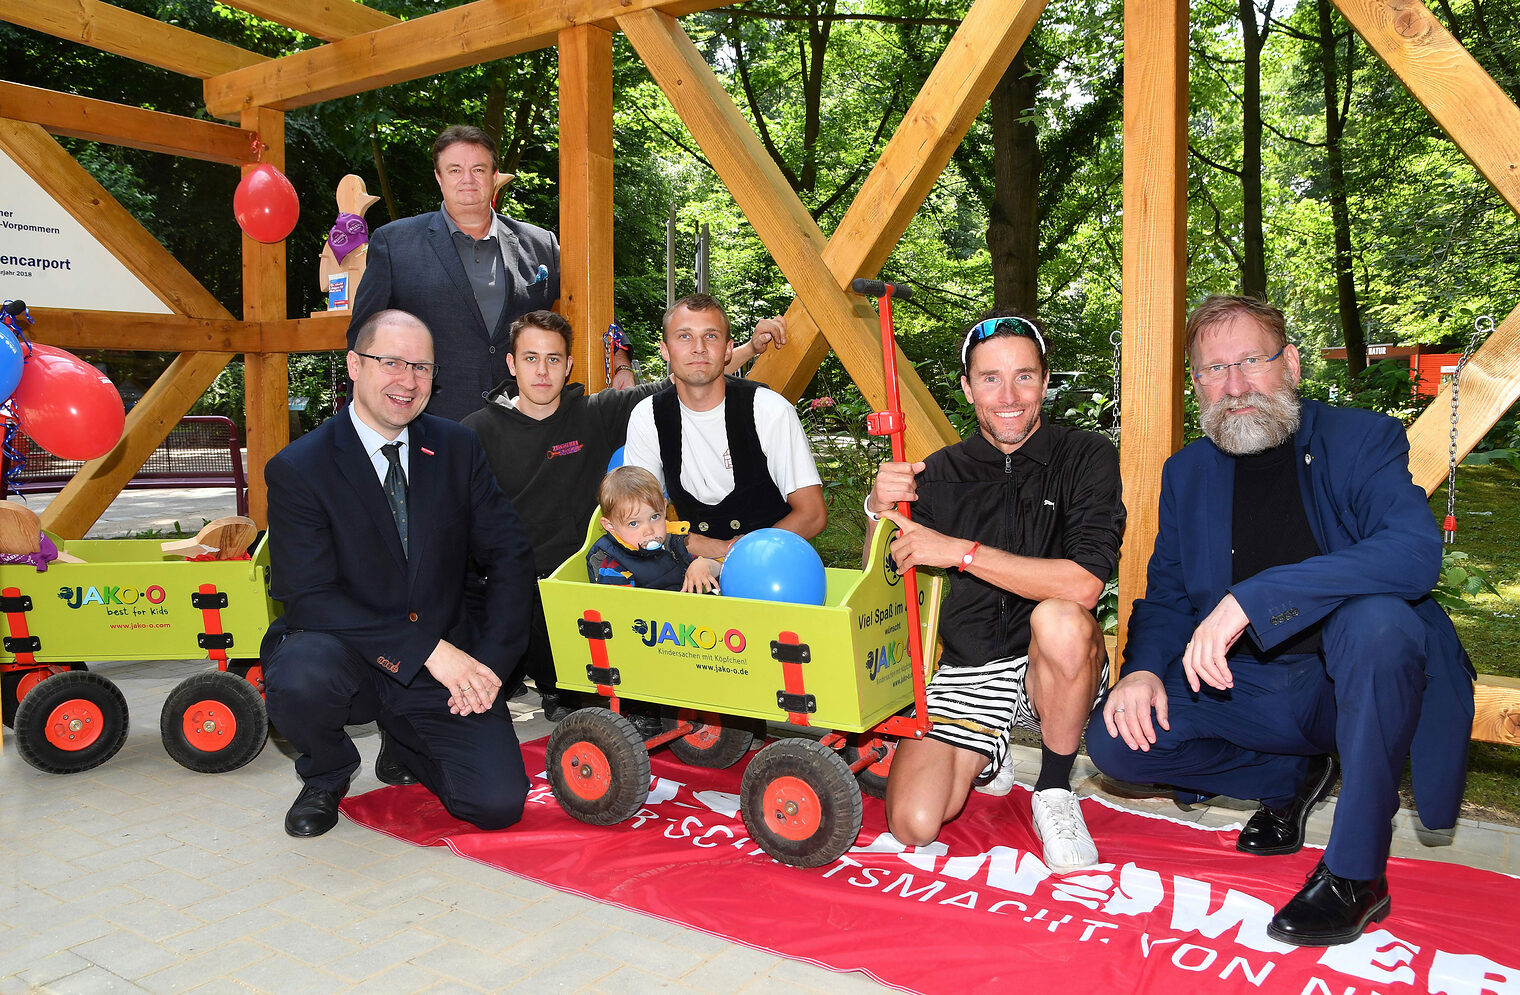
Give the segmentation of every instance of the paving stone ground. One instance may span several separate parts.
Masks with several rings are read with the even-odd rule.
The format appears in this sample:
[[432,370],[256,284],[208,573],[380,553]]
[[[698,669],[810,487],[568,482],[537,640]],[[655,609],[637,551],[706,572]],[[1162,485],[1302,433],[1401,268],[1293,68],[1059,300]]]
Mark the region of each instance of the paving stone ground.
[[[5,742],[0,763],[0,995],[24,992],[470,992],[877,992],[887,990],[858,974],[836,974],[645,916],[608,907],[454,857],[444,848],[416,848],[342,820],[332,833],[315,840],[294,841],[282,832],[283,813],[299,788],[290,761],[273,741],[250,765],[225,775],[197,775],[171,762],[160,744],[157,719],[163,700],[177,682],[208,667],[204,661],[100,664],[93,668],[121,686],[134,719],[126,746],[109,763],[86,773],[58,777],[36,772]],[[1465,821],[1450,835],[1422,840],[1410,813],[1401,813],[1394,852],[1514,873],[1520,870],[1520,836],[1513,828]],[[193,524],[229,513],[213,492],[129,493],[130,509],[114,507],[108,536],[177,521]],[[1219,826],[1244,820],[1252,806],[1226,800],[1185,810],[1168,799],[1115,799],[1133,808]],[[371,725],[353,730],[365,761],[351,789],[356,793],[379,787],[371,769],[379,738]],[[513,703],[522,740],[546,734],[550,726],[529,705]],[[1325,842],[1334,809],[1327,804],[1310,820],[1310,842]],[[1020,746],[1020,779],[1030,784],[1038,768],[1039,750]],[[1104,790],[1083,757],[1077,773],[1083,794]]]

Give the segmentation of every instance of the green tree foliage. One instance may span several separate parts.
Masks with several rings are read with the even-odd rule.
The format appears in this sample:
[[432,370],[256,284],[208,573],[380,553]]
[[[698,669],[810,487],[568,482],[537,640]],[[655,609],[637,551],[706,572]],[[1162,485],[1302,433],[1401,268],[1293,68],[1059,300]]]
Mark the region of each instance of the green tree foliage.
[[[1321,391],[1365,398],[1388,396],[1383,373],[1364,385],[1320,364],[1317,352],[1359,326],[1367,343],[1464,345],[1474,316],[1509,312],[1520,268],[1515,216],[1386,68],[1333,12],[1324,24],[1317,0],[1197,0],[1191,10],[1188,295],[1239,289],[1247,271],[1264,274],[1267,297],[1283,305]],[[1011,97],[1012,128],[984,109],[882,271],[919,285],[919,296],[896,310],[903,347],[948,411],[956,408],[959,332],[994,300],[993,287],[1033,287],[1032,307],[1052,330],[1054,369],[1072,372],[1076,396],[1111,398],[1112,334],[1120,320],[1122,7],[1118,0],[1052,0],[999,91]],[[776,167],[826,234],[834,229],[958,25],[967,0],[758,0],[685,17],[682,23],[752,124]],[[286,117],[287,171],[301,196],[302,217],[289,242],[291,314],[322,308],[315,265],[334,214],[333,190],[343,173],[357,172],[384,201],[369,212],[371,225],[430,209],[439,201],[427,152],[434,134],[451,121],[477,122],[500,135],[505,168],[516,175],[502,206],[515,215],[553,228],[558,213],[557,57],[549,49],[292,111]],[[665,295],[665,220],[675,211],[677,293],[694,288],[693,238],[703,224],[711,231],[711,288],[730,305],[739,330],[790,305],[793,291],[625,38],[615,40],[615,266],[617,310],[647,360]],[[65,144],[234,313],[240,311],[240,259],[231,206],[236,170],[190,160],[66,139]],[[204,116],[199,81],[0,23],[7,79],[192,116]],[[1431,7],[1512,95],[1520,91],[1520,0],[1437,0]],[[270,56],[317,45],[314,39],[210,0],[118,0],[121,6]],[[832,357],[814,384],[811,396],[856,396]],[[369,0],[395,17],[415,18],[449,5],[438,0]],[[1008,249],[1010,203],[1035,224]],[[1015,153],[1027,172],[999,172],[1000,157]],[[1327,70],[1333,70],[1334,113],[1327,114]]]

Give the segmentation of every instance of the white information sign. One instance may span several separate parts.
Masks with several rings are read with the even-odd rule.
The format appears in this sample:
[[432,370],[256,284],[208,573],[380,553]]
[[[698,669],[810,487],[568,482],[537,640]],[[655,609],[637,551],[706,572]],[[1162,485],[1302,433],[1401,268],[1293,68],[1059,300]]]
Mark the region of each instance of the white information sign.
[[148,313],[171,313],[172,309],[163,302],[4,152],[0,149],[0,299],[22,300],[29,306]]

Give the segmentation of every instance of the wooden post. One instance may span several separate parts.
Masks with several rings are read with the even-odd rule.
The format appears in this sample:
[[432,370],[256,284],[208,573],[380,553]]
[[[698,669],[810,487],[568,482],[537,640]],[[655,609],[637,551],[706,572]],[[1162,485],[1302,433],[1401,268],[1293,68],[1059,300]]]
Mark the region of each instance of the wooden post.
[[[975,0],[834,232],[822,256],[844,288],[857,276],[875,277],[926,198],[1045,7],[1045,0]],[[808,385],[828,352],[828,343],[799,300],[787,310],[788,347],[768,351],[757,360],[751,375],[794,401]],[[895,278],[912,280],[916,273],[894,273]]]
[[[39,126],[0,119],[0,147],[161,300],[180,314],[216,319],[232,317],[111,195]],[[40,515],[42,526],[66,538],[82,538],[228,361],[228,354],[198,352],[181,354],[127,415],[121,441],[107,455],[87,462]]]
[[1162,463],[1181,445],[1183,414],[1183,339],[1185,315],[1188,92],[1188,8],[1186,0],[1155,0],[1147,4],[1127,3],[1124,16],[1124,97],[1121,436],[1121,471],[1128,518],[1119,571],[1119,646],[1124,644],[1130,605],[1145,593],[1147,565],[1155,544]]
[[[269,459],[289,442],[289,368],[287,353],[245,353],[245,412],[250,515],[261,528],[267,527],[267,488],[263,470]],[[286,243],[262,244],[244,233],[242,237],[244,318],[249,321],[283,321],[286,317]],[[257,107],[241,114],[241,127],[254,132],[265,147],[262,160],[282,170],[285,164],[284,113]],[[253,166],[243,167],[246,174]]]
[[[658,10],[621,15],[618,23],[744,213],[811,316],[821,327],[849,374],[871,403],[879,408],[885,403],[884,376],[877,321],[868,299],[846,294],[823,256],[828,243],[694,44],[672,17]],[[917,460],[959,438],[935,400],[899,349],[898,372],[902,406],[907,418],[907,446],[910,457]]]
[[573,379],[586,384],[591,394],[607,385],[603,337],[613,317],[613,131],[612,32],[594,25],[581,25],[559,31],[560,123],[560,220],[561,276],[560,309],[575,331]]

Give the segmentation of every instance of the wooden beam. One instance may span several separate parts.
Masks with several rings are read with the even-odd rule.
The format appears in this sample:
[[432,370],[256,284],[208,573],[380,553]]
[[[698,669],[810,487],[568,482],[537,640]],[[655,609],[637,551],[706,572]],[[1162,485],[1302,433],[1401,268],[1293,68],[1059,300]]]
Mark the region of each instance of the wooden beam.
[[[0,119],[0,147],[157,296],[177,312],[212,318],[231,318],[227,311],[113,198],[39,126]],[[81,538],[227,362],[227,354],[183,354],[128,414],[123,438],[107,456],[88,462],[41,514],[42,525],[67,538]]]
[[[826,240],[696,47],[672,17],[659,11],[648,10],[619,17],[618,23],[756,231],[814,320],[819,323],[852,378],[876,407],[884,406],[885,397],[878,325],[867,300],[846,295],[823,258]],[[907,449],[915,460],[959,438],[908,361],[899,355],[899,378],[907,424]]]
[[1407,88],[1515,211],[1520,214],[1520,109],[1420,0],[1334,0],[1341,13]]
[[227,312],[109,193],[39,126],[0,119],[0,147],[92,235],[109,248],[119,261],[176,313],[204,316],[227,316]]
[[1475,712],[1471,739],[1520,747],[1520,679],[1491,675],[1480,675],[1474,687]]
[[[245,415],[249,493],[249,515],[261,529],[268,526],[268,493],[263,471],[269,460],[289,442],[289,356],[279,353],[245,354]],[[244,318],[249,321],[276,320],[286,318],[286,242],[261,243],[244,233],[242,240]],[[244,112],[241,126],[259,134],[267,147],[263,159],[281,171],[285,165],[284,113],[261,108]],[[245,174],[255,167],[244,167]]]
[[1119,645],[1124,645],[1130,606],[1145,593],[1147,568],[1158,528],[1161,467],[1182,442],[1183,406],[1183,354],[1185,317],[1189,11],[1187,0],[1154,0],[1145,4],[1127,4],[1124,13],[1122,338],[1121,413],[1121,474],[1128,517],[1119,570]]
[[613,228],[613,33],[593,24],[564,29],[559,35],[560,209],[560,309],[575,331],[573,378],[595,393],[607,384],[603,335],[614,317],[612,232]]
[[18,25],[192,77],[206,78],[269,61],[263,56],[97,0],[0,0],[0,19]]
[[33,340],[75,352],[101,349],[167,352],[218,352],[230,355],[241,353],[309,353],[346,349],[347,312],[322,311],[306,318],[253,322],[234,319],[193,318],[181,315],[144,314],[30,307],[36,323],[31,332]]
[[0,80],[0,117],[39,125],[53,135],[70,137],[233,165],[256,161],[253,133],[219,124]]
[[[975,0],[830,239],[823,256],[842,288],[858,276],[876,276],[981,110],[1045,7],[1045,0]],[[792,399],[799,397],[827,353],[827,344],[801,302],[793,302],[786,315],[789,342],[785,349],[768,351],[757,360],[751,375]],[[914,274],[895,274],[910,279]]]
[[127,414],[122,440],[106,456],[86,463],[39,516],[43,527],[67,539],[82,538],[163,440],[227,365],[228,355],[215,353],[183,353],[175,360]]
[[[1520,310],[1518,306],[1503,321],[1473,355],[1462,371],[1459,384],[1457,461],[1464,459],[1489,430],[1520,397]],[[1409,428],[1410,468],[1414,482],[1431,495],[1448,480],[1451,418],[1451,388],[1449,382]]]
[[248,107],[261,106],[287,110],[555,45],[559,32],[577,25],[600,24],[607,28],[618,14],[659,6],[681,14],[725,5],[726,0],[687,0],[674,4],[661,0],[478,0],[268,62],[264,65],[230,71],[206,81],[205,104],[216,117],[232,118]]
[[227,5],[327,41],[333,41],[400,23],[399,19],[374,8],[347,0],[223,0]]

